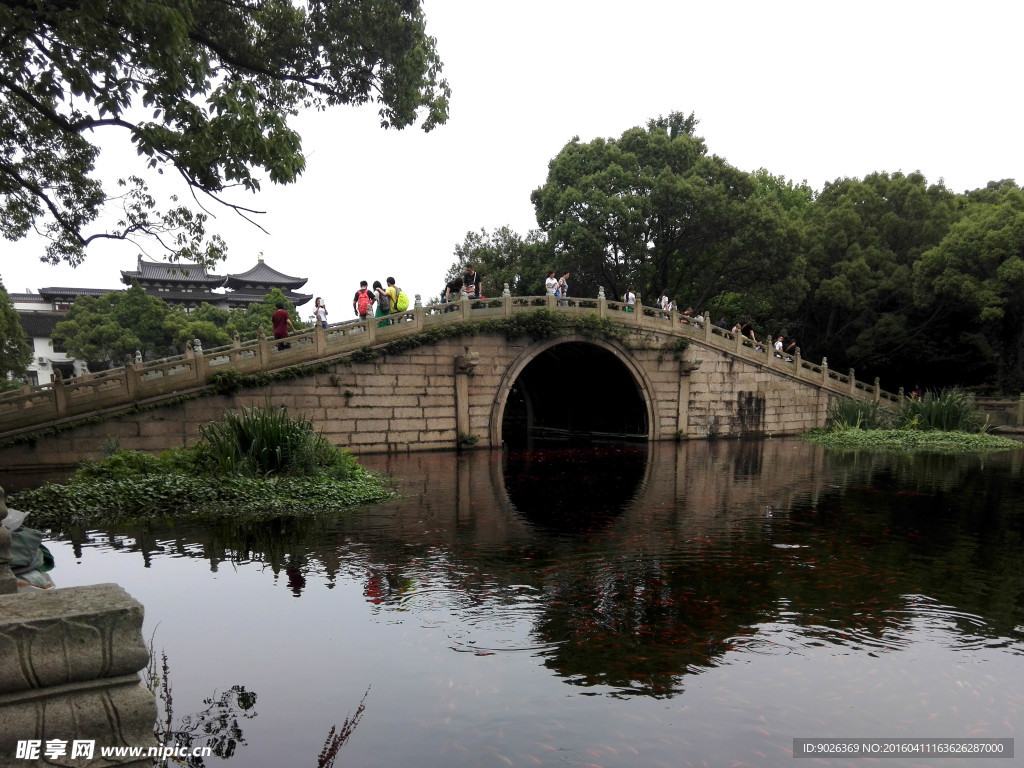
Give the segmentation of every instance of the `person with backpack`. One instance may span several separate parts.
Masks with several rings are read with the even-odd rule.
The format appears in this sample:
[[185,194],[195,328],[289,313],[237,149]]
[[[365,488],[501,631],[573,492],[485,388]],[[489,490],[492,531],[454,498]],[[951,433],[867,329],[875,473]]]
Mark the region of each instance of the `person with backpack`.
[[[376,300],[376,311],[374,316],[378,318],[383,317],[390,314],[392,305],[390,296],[387,290],[384,289],[380,281],[375,281],[373,285],[373,289]],[[378,323],[378,327],[384,327],[391,324],[389,320],[384,320]]]
[[353,302],[353,309],[356,316],[364,321],[367,317],[371,308],[376,300],[374,296],[369,290],[367,281],[364,280],[360,282],[360,288],[355,294]]
[[388,292],[392,299],[391,306],[393,312],[404,312],[408,310],[409,306],[409,299],[407,294],[395,285],[395,279],[392,277],[387,277]]

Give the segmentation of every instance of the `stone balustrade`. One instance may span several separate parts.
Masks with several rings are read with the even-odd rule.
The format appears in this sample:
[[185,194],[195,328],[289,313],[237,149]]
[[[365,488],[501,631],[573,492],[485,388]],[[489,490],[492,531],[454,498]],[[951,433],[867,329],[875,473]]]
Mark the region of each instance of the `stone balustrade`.
[[829,369],[826,363],[815,364],[803,359],[799,353],[777,358],[770,344],[754,345],[750,340],[707,323],[697,326],[681,313],[637,305],[627,307],[623,302],[604,298],[514,297],[507,295],[490,299],[466,299],[446,304],[422,306],[418,295],[413,308],[381,318],[371,318],[309,329],[288,337],[288,346],[279,350],[279,340],[262,338],[196,353],[191,347],[182,355],[155,361],[137,363],[68,380],[57,377],[53,382],[0,395],[0,439],[38,430],[41,426],[103,414],[113,415],[135,405],[158,403],[211,385],[217,371],[232,370],[247,374],[339,358],[362,348],[379,345],[441,325],[509,316],[542,308],[569,315],[594,314],[642,332],[687,338],[765,367],[784,376],[810,382],[835,393],[883,403],[899,402],[901,395],[882,391],[877,378],[872,384],[857,381],[852,369],[846,374]]

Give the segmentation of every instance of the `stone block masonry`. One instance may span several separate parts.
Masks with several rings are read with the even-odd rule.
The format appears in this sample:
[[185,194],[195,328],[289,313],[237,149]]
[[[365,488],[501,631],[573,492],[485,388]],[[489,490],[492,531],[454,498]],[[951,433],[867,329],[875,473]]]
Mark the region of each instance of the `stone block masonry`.
[[[155,452],[175,446],[191,445],[200,439],[200,426],[221,418],[225,411],[272,403],[286,406],[293,415],[307,417],[334,444],[361,453],[452,449],[460,445],[501,446],[503,409],[516,378],[545,349],[564,342],[598,345],[618,359],[630,371],[647,414],[649,440],[756,434],[794,434],[822,424],[830,398],[855,390],[851,380],[797,360],[786,364],[737,345],[734,341],[645,315],[642,343],[627,346],[615,341],[569,336],[540,340],[481,334],[454,338],[364,362],[335,362],[310,375],[240,390],[233,395],[202,396],[158,406],[147,400],[139,411],[111,413],[100,423],[80,423],[54,434],[34,433],[30,441],[0,445],[0,463],[9,469],[71,466],[85,459],[99,459],[113,446]],[[665,354],[652,339],[671,339],[673,335],[690,336],[686,354]],[[588,387],[600,386],[600,380],[580,383]]]

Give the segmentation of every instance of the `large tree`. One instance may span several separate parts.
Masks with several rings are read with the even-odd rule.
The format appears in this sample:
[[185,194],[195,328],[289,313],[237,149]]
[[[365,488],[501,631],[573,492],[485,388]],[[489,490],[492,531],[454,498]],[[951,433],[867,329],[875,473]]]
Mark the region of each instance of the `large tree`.
[[485,228],[477,232],[468,232],[463,242],[455,247],[456,262],[450,267],[445,279],[449,281],[464,274],[466,266],[472,265],[482,278],[482,288],[484,296],[493,297],[500,296],[508,283],[512,296],[539,295],[544,293],[543,281],[547,271],[560,266],[555,264],[548,265],[551,261],[546,242],[541,233],[535,230],[523,237],[506,226],[502,226],[489,233]]
[[[45,261],[80,263],[90,243],[102,238],[129,239],[153,236],[174,256],[210,264],[223,254],[224,242],[207,234],[202,206],[209,201],[228,204],[244,216],[255,212],[223,197],[231,186],[257,191],[263,177],[278,183],[293,183],[306,166],[299,136],[287,122],[301,109],[378,102],[381,126],[403,128],[423,116],[423,129],[429,130],[447,119],[448,85],[442,79],[434,39],[426,35],[420,0],[280,0],[107,0],[103,2],[67,2],[63,0],[13,0],[0,4],[0,234],[18,240],[34,229],[49,238]],[[140,166],[178,173],[196,198],[195,208],[175,204],[163,211],[138,176],[120,180],[120,189],[111,191],[94,175],[98,139],[106,134],[131,141],[140,158]],[[111,227],[96,227],[102,213],[116,204],[118,211]]]
[[560,264],[573,271],[577,294],[590,293],[603,286],[617,296],[632,282],[649,304],[665,288],[680,305],[703,305],[724,291],[748,291],[788,276],[798,242],[798,233],[777,197],[764,193],[753,175],[732,167],[722,158],[709,154],[703,140],[694,133],[697,123],[693,115],[673,114],[625,132],[619,139],[597,139],[585,145],[575,138],[550,162],[547,181],[531,194],[540,227],[546,233]]
[[147,358],[160,358],[173,352],[165,324],[170,308],[165,302],[148,294],[136,284],[125,291],[115,291],[100,297],[87,296],[79,297],[70,308],[65,319],[55,325],[53,342],[62,344],[71,357],[85,361],[93,371],[121,364],[126,357],[134,357],[138,350]]
[[12,304],[8,293],[0,281],[0,392],[17,384],[13,380],[24,375],[27,366],[31,360],[32,350]]
[[873,173],[862,179],[841,179],[826,185],[804,212],[806,275],[811,288],[800,310],[801,326],[799,330],[804,353],[827,357],[834,368],[855,367],[863,376],[880,375],[894,386],[893,378],[911,387],[932,359],[952,360],[943,348],[942,308],[915,301],[913,266],[925,251],[939,244],[958,215],[958,198],[941,184],[931,184],[919,173]]
[[279,302],[288,312],[296,329],[301,330],[306,326],[301,320],[294,305],[279,288],[274,288],[258,303],[249,304],[245,309],[231,310],[225,329],[230,333],[238,332],[241,338],[246,339],[255,338],[261,327],[266,337],[272,337],[273,327],[272,316]]
[[991,373],[1001,390],[1015,393],[1024,388],[1024,191],[1012,181],[991,182],[986,188],[969,193],[964,213],[937,246],[926,252],[914,266],[919,301],[956,320],[943,340],[947,359],[970,355],[970,364],[955,370],[959,380],[974,384]]

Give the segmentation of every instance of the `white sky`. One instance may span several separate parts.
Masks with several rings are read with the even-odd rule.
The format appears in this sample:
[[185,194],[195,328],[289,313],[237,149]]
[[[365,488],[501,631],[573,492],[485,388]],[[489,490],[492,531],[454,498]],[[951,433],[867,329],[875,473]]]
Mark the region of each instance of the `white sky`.
[[[764,1],[606,0],[424,0],[429,34],[435,37],[452,93],[449,122],[426,135],[418,128],[380,130],[375,108],[344,108],[303,115],[297,124],[308,160],[306,173],[291,187],[266,186],[259,198],[235,200],[268,213],[260,218],[269,236],[221,210],[213,227],[228,239],[229,255],[216,274],[240,273],[255,265],[258,252],[279,272],[310,278],[301,292],[324,296],[333,321],[348,320],[357,283],[394,276],[409,295],[436,296],[466,231],[509,226],[522,234],[537,226],[529,193],[545,182],[548,163],[571,138],[614,137],[661,114],[694,112],[709,150],[745,171],[760,168],[819,189],[827,181],[879,171],[916,171],[960,193],[1008,177],[1024,183],[1020,44],[1024,7],[1018,0],[962,2],[902,0]],[[121,269],[134,269],[139,246],[100,244],[77,269],[40,264],[40,241],[0,242],[0,277],[11,293],[47,286],[118,288]],[[128,176],[132,153],[111,154],[109,177]],[[501,294],[483,275],[487,295]]]

